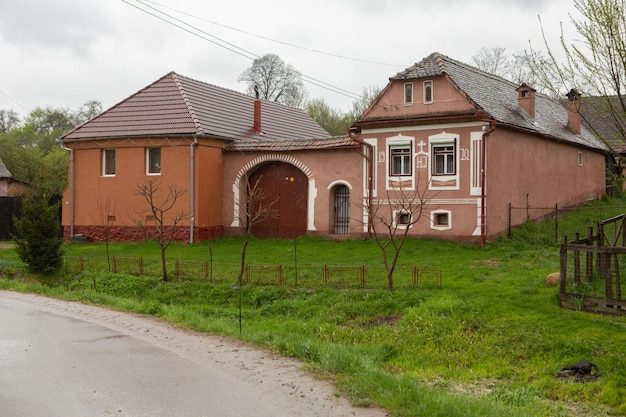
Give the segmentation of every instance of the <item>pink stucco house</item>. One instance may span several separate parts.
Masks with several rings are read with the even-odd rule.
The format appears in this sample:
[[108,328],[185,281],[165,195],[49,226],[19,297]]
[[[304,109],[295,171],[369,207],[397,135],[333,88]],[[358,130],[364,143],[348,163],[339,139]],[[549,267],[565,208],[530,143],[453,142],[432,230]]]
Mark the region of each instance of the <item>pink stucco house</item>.
[[[527,220],[528,211],[513,211],[510,219],[508,206],[538,208],[571,207],[599,197],[606,192],[606,166],[608,147],[581,124],[578,96],[572,96],[566,108],[558,101],[538,93],[528,85],[517,85],[437,53],[433,54],[392,77],[379,96],[354,125],[359,138],[374,147],[374,198],[382,199],[390,189],[421,190],[427,195],[424,221],[414,225],[411,234],[465,240],[493,239],[508,228],[509,220],[514,226]],[[538,217],[547,211],[533,210],[531,216]]]
[[[409,235],[475,241],[495,238],[508,227],[508,204],[538,207],[573,206],[601,196],[605,191],[606,146],[581,125],[574,99],[571,110],[525,85],[517,85],[436,53],[390,78],[383,91],[343,137],[331,137],[303,111],[261,100],[172,73],[168,74],[63,137],[60,141],[70,154],[68,188],[64,194],[63,223],[67,239],[79,233],[94,240],[103,239],[97,213],[99,200],[110,199],[113,212],[108,213],[113,240],[136,240],[141,238],[128,217],[142,209],[143,202],[132,193],[139,183],[155,179],[164,184],[176,184],[189,191],[176,205],[189,214],[182,225],[180,239],[192,242],[224,234],[240,234],[245,221],[240,204],[245,201],[247,181],[259,182],[270,200],[277,200],[278,216],[255,226],[254,233],[260,237],[314,235],[338,238],[366,236],[369,232],[366,205],[394,205],[392,194],[418,192],[426,196],[420,222],[409,225]],[[405,213],[395,212],[399,229],[410,222]],[[526,214],[510,219],[513,225],[526,221]]]

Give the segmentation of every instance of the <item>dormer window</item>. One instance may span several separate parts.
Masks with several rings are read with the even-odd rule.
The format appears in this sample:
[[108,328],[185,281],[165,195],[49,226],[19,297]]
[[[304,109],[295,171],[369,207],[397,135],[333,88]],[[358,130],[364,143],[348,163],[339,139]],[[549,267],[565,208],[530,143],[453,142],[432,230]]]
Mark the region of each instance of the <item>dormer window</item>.
[[405,83],[404,86],[404,105],[413,105],[413,83]]
[[432,80],[428,80],[423,82],[423,100],[424,104],[432,104],[433,102],[433,82]]

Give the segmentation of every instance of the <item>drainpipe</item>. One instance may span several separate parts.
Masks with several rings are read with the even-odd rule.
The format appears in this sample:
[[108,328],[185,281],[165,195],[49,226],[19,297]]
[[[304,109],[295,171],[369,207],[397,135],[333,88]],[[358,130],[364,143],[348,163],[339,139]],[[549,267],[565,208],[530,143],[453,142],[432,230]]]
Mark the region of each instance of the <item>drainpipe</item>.
[[481,144],[481,228],[480,247],[484,248],[486,241],[486,188],[485,190],[486,182],[486,141],[488,136],[495,130],[495,125],[493,121],[489,121],[489,126],[483,134]]
[[56,142],[60,144],[62,149],[69,152],[69,175],[68,182],[69,180],[70,203],[70,234],[69,232],[70,240],[74,235],[75,212],[74,214],[75,206],[74,175],[74,156],[73,149],[66,147],[63,139],[57,137]]
[[353,135],[354,128],[350,128],[348,131],[348,136],[359,143],[368,150],[366,152],[360,151],[361,155],[365,158],[367,164],[366,175],[367,179],[368,197],[368,208],[370,211],[368,214],[367,237],[370,238],[371,236],[372,220],[370,217],[372,207],[373,181],[373,156],[374,149],[372,145],[357,137]]
[[190,244],[194,243],[195,223],[195,147],[198,142],[198,136],[204,133],[201,131],[197,131],[193,136],[193,141],[190,145],[190,233],[189,242]]

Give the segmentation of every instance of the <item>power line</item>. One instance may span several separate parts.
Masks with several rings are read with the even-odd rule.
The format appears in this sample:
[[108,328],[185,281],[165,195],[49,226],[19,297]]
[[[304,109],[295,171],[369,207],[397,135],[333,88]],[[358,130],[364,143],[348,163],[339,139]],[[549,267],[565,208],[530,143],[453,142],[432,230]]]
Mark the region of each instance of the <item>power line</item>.
[[258,34],[216,22],[184,11],[179,9],[173,8],[151,0],[144,0],[148,3],[150,3],[160,7],[166,9],[218,26],[234,31],[265,40],[275,43],[303,50],[342,59],[347,60],[370,64],[403,68],[407,65],[394,64],[374,61],[351,57],[306,47],[299,45],[271,38]]
[[[137,9],[162,21],[200,38],[239,55],[251,60],[260,58],[260,56],[252,52],[246,50],[234,44],[224,40],[182,20],[175,17],[152,6],[141,0],[134,0],[139,4],[150,9],[154,10],[154,12],[150,11],[131,3],[127,0],[120,0],[123,2]],[[322,81],[312,77],[307,76],[301,73],[301,77],[305,82],[353,99],[357,99],[361,97],[360,95]],[[158,4],[153,2],[149,3]]]
[[1,90],[0,89],[0,94],[1,94],[9,100],[27,112],[30,112],[30,110],[11,97],[7,94]]

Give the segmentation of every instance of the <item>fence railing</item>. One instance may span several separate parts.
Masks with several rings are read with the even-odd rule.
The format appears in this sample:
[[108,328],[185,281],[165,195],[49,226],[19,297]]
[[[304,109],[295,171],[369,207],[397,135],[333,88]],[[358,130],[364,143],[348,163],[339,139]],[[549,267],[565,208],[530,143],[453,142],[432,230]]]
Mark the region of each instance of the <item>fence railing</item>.
[[[250,264],[245,266],[244,279],[246,283],[258,285],[271,285],[308,288],[327,286],[338,288],[379,288],[388,286],[387,272],[384,267],[358,266],[331,266],[327,265],[315,266],[255,265]],[[162,273],[161,259],[138,257],[65,257],[65,270],[71,274],[79,274],[86,271],[124,273],[131,275],[161,277]],[[235,283],[241,265],[204,261],[167,260],[168,275],[171,279],[182,280],[198,279],[218,283]],[[414,267],[397,267],[394,272],[394,287],[415,287],[423,285],[442,287],[442,271],[434,268],[421,268]]]
[[621,272],[626,264],[626,236],[624,232],[626,215],[622,214],[598,223],[596,233],[591,226],[583,238],[578,233],[573,241],[566,241],[561,245],[560,256],[560,294],[561,306],[565,308],[613,314],[626,314],[626,301],[622,297],[622,293],[626,288],[622,288]]

